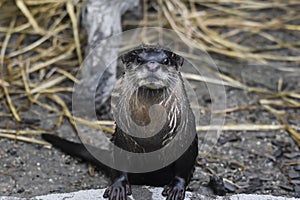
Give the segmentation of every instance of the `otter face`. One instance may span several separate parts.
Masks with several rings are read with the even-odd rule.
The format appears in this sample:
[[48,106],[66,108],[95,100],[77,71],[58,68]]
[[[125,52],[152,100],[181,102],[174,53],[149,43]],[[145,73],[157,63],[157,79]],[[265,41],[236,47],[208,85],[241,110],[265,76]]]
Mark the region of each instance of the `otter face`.
[[162,89],[168,87],[174,83],[174,81],[177,81],[179,70],[183,63],[183,58],[176,54],[170,51],[162,49],[161,47],[155,46],[142,46],[127,53],[122,56],[122,60],[125,66],[125,74],[129,79],[135,83],[137,87],[144,87],[150,89]]

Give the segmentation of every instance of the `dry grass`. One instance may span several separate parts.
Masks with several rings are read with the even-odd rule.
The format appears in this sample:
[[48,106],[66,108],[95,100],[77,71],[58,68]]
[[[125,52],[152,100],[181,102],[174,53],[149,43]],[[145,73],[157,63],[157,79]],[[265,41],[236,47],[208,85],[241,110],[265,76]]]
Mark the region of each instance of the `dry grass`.
[[[203,0],[191,0],[186,3],[179,0],[159,0],[159,5],[163,12],[163,14],[173,29],[180,32],[186,33],[188,37],[194,39],[191,43],[208,51],[225,55],[230,57],[248,60],[253,60],[263,62],[270,60],[283,61],[300,62],[300,56],[288,56],[274,55],[267,53],[263,53],[260,51],[269,50],[277,50],[287,48],[299,47],[300,42],[285,42],[268,33],[269,31],[276,30],[286,31],[287,30],[300,31],[300,25],[289,24],[290,21],[300,20],[300,16],[296,14],[299,10],[300,2],[296,0],[292,1],[282,1],[278,0],[272,1],[239,1],[211,0],[207,1]],[[274,44],[261,47],[251,47],[240,44],[243,38],[232,42],[231,38],[240,34],[243,33],[242,37],[246,37],[250,35],[258,35],[274,43]],[[270,20],[270,16],[263,12],[267,9],[277,9],[286,13],[283,16]],[[229,30],[225,32],[221,31],[223,27]],[[261,11],[261,14],[254,13],[253,11]],[[204,8],[212,8],[208,11]]]
[[[6,110],[0,111],[0,119],[14,120],[16,124],[21,123],[23,119],[21,113],[33,104],[60,115],[57,126],[61,124],[63,119],[67,118],[75,128],[75,122],[95,127],[112,133],[111,122],[104,122],[95,123],[80,119],[74,119],[65,101],[61,98],[59,93],[72,93],[72,82],[77,82],[75,76],[79,66],[83,59],[83,50],[85,46],[85,33],[79,29],[80,14],[84,3],[66,0],[18,0],[14,1],[2,0],[0,4],[0,34],[1,40],[0,63],[1,67],[0,76],[0,100]],[[299,0],[283,1],[275,0],[271,1],[211,0],[207,1],[201,0],[182,1],[178,0],[145,1],[144,11],[148,10],[149,6],[153,6],[157,12],[145,12],[142,20],[125,20],[123,25],[146,26],[161,26],[174,29],[176,31],[185,33],[191,40],[186,43],[195,48],[200,48],[211,52],[238,59],[267,63],[271,61],[285,61],[300,64],[300,54],[285,56],[273,54],[274,50],[291,50],[299,52],[300,42],[287,42],[271,34],[272,31],[292,31],[300,34],[300,26],[291,22],[300,21],[299,9],[300,4]],[[221,128],[225,130],[250,130],[254,131],[265,130],[286,130],[300,147],[300,138],[297,128],[290,126],[286,120],[287,114],[284,108],[300,108],[300,91],[282,91],[279,83],[277,92],[270,91],[265,88],[250,87],[229,76],[212,71],[223,80],[226,86],[263,94],[258,106],[276,115],[281,125],[263,124],[234,124],[221,127],[198,127],[198,131],[205,131],[210,128]],[[33,136],[48,131],[28,126],[26,130],[20,129],[16,128],[2,127],[0,131],[0,137],[42,144],[47,144]],[[248,35],[261,37],[272,44],[259,47],[248,46],[241,43]],[[285,14],[271,19],[262,10],[275,9],[285,12]],[[193,74],[185,74],[187,79],[199,81],[208,81],[214,84],[221,84],[216,80],[204,79]],[[223,111],[210,111],[221,114],[238,111],[242,109],[254,109],[246,106],[242,108],[229,108]],[[262,11],[260,15],[256,15],[254,11]],[[18,101],[23,98],[26,101]]]
[[[51,0],[47,1],[31,0],[16,0],[15,2],[7,0],[1,2],[0,29],[0,34],[4,39],[1,44],[1,68],[0,95],[3,105],[7,108],[5,113],[12,113],[12,116],[4,116],[13,119],[17,122],[22,122],[22,116],[19,114],[30,105],[35,104],[47,110],[55,112],[61,115],[57,124],[58,127],[65,116],[72,122],[74,121],[66,104],[57,93],[64,92],[72,93],[72,85],[64,86],[63,84],[70,80],[76,82],[75,75],[79,66],[82,61],[82,45],[85,37],[84,33],[79,33],[78,27],[80,14],[83,3],[81,2],[76,4],[72,1],[61,1]],[[0,130],[2,137],[42,144],[47,144],[32,137],[35,133],[44,133],[48,131],[44,130],[16,130],[15,132]],[[15,100],[26,97],[26,101],[21,105]],[[45,104],[45,98],[49,102]]]

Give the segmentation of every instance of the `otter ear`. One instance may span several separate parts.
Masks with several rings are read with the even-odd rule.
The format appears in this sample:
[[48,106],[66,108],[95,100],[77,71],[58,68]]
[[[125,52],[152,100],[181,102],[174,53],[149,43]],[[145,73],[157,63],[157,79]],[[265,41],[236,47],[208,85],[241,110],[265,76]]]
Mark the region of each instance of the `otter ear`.
[[129,63],[134,61],[137,55],[137,53],[134,49],[133,51],[128,52],[122,55],[121,56],[121,60],[124,65],[130,64]]
[[173,62],[173,64],[175,64],[178,68],[182,66],[184,61],[184,58],[179,55],[172,52],[169,52],[172,54],[170,56]]
[[184,62],[184,58],[174,53],[173,52],[172,56],[176,63],[177,68],[178,67],[181,67],[182,66]]
[[126,53],[122,55],[121,56],[121,60],[124,66],[127,66],[131,61],[132,63],[133,59],[134,56],[132,52],[127,52],[129,53]]
[[127,64],[131,61],[134,53],[135,52],[132,51],[125,53],[121,55],[121,57],[122,63],[126,65]]

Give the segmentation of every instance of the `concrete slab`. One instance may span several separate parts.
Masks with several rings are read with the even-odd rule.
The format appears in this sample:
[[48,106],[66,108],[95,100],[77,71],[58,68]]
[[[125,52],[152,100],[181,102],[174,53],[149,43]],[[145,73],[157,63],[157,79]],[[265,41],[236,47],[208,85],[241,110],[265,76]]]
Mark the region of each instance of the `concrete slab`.
[[[101,197],[105,189],[99,189],[95,190],[84,190],[70,193],[50,194],[39,196],[33,197],[29,200],[66,200],[64,199],[71,200],[105,200]],[[222,197],[220,196],[206,196],[199,194],[195,194],[187,191],[185,200],[296,200],[300,198],[277,197],[270,195],[243,194],[240,194]],[[156,188],[144,186],[142,187],[133,187],[133,194],[127,199],[134,200],[164,200],[165,198],[161,196],[162,188]],[[9,197],[1,196],[0,200],[28,200],[25,198]]]

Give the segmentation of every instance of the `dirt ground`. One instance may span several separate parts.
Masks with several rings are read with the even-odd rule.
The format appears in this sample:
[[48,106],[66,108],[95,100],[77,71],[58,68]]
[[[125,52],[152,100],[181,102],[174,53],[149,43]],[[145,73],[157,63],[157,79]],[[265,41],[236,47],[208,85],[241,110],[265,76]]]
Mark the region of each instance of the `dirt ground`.
[[[192,181],[189,186],[189,190],[211,194],[212,192],[207,186],[211,173],[224,178],[225,187],[229,193],[256,193],[300,197],[300,156],[299,149],[288,133],[282,130],[273,131],[224,131],[219,139],[217,144],[207,156],[199,155],[198,162]],[[1,161],[0,172],[0,181],[1,195],[25,197],[55,192],[67,192],[85,189],[106,187],[109,182],[100,171],[96,171],[94,177],[89,176],[87,163],[71,157],[53,148],[46,148],[41,145],[5,139],[0,139],[0,157]],[[227,103],[227,108],[242,106],[252,107],[254,109],[231,112],[226,114],[226,124],[280,124],[275,116],[260,107],[256,108],[260,97],[257,93],[226,87]],[[294,90],[298,89],[300,84],[295,73],[286,72],[265,66],[248,66],[226,60],[227,65],[221,66],[220,69],[237,77],[247,84],[259,87],[263,85],[264,87],[269,86],[271,90],[275,88],[279,77],[283,78],[285,87]],[[38,126],[51,130],[55,127],[58,116],[33,105],[27,113],[28,119],[39,119]],[[56,130],[60,136],[76,141],[77,139],[68,121],[64,120],[63,125]],[[210,95],[202,89],[204,83],[191,82],[191,84],[198,84],[197,88],[202,95],[200,104],[204,107],[209,107],[211,103]],[[210,113],[204,110],[201,114],[201,124],[209,124]],[[0,120],[1,126],[15,126],[14,122],[4,118]],[[300,118],[294,119],[289,122],[299,131]],[[288,109],[289,114],[300,116],[300,109]],[[62,94],[66,98],[70,98],[70,94]],[[21,127],[27,124],[17,124]]]

